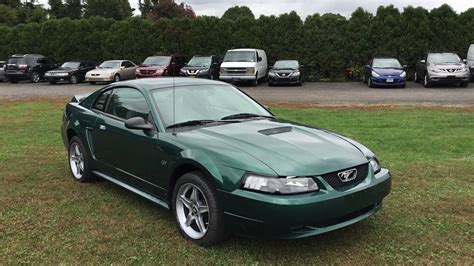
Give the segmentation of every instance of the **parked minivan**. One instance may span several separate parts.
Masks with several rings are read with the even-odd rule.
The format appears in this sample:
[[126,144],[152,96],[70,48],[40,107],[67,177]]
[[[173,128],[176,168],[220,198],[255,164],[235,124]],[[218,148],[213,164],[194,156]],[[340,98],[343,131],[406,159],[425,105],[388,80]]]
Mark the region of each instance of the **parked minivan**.
[[260,49],[251,49],[236,49],[228,50],[221,65],[219,79],[228,82],[243,82],[241,81],[252,82],[253,86],[258,86],[258,81],[266,77],[268,69],[267,57],[265,51]]
[[467,64],[470,69],[471,75],[471,80],[474,80],[474,44],[471,44],[468,51],[467,58]]
[[162,77],[160,76],[178,76],[181,68],[185,65],[186,61],[185,62],[185,57],[176,55],[161,55],[159,56],[153,56],[147,57],[143,63],[137,68],[135,74],[137,78]]

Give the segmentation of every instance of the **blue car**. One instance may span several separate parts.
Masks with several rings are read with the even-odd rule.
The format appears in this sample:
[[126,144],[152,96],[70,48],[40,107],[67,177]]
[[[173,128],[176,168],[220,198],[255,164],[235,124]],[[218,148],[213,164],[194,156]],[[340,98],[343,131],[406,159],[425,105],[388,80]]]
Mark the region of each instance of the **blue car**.
[[364,83],[367,83],[369,87],[396,87],[405,88],[406,84],[406,72],[405,70],[406,66],[402,66],[397,58],[389,57],[373,57],[369,62],[364,69]]

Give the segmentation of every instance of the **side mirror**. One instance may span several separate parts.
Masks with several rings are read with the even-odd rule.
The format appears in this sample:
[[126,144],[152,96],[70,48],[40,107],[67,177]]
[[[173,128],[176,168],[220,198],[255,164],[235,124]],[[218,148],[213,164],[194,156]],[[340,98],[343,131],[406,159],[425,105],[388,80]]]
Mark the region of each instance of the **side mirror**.
[[124,66],[119,67],[122,69],[123,69],[127,68]]
[[423,59],[421,60],[420,61],[421,64],[426,64],[426,60]]
[[262,57],[259,56],[257,59],[259,63],[260,62],[262,61]]
[[133,117],[125,121],[125,127],[129,129],[144,130],[144,131],[153,130],[154,128],[154,126],[146,121],[143,117]]
[[462,60],[465,65],[467,63],[467,59],[464,59]]
[[369,65],[365,65],[365,68],[370,69],[371,69],[371,66]]
[[408,68],[408,65],[404,65],[402,66],[404,69]]

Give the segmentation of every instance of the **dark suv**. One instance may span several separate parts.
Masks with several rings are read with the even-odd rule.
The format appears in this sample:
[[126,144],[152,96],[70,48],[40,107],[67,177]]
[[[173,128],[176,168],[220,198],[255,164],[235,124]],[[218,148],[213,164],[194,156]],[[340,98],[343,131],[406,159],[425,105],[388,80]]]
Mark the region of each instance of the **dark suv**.
[[16,83],[21,80],[29,80],[32,82],[36,83],[43,79],[44,74],[49,70],[56,69],[58,65],[45,57],[46,56],[35,54],[15,54],[10,57],[5,68],[5,75],[12,83]]
[[203,56],[195,55],[180,71],[180,76],[191,77],[205,78],[214,80],[218,79],[219,73],[219,65],[220,65],[218,57],[214,55],[208,56]]

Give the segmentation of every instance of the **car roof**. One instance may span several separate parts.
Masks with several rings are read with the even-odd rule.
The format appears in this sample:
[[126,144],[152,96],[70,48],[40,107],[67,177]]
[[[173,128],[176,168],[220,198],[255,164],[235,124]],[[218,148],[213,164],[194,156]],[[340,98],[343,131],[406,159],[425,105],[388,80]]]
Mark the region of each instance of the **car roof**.
[[249,48],[240,48],[238,49],[231,49],[227,51],[261,51],[261,49]]
[[10,57],[28,57],[26,56],[31,57],[44,57],[43,55],[37,54],[15,54]]
[[119,82],[113,84],[113,86],[130,86],[143,89],[144,90],[150,90],[168,88],[175,86],[176,87],[188,86],[201,85],[225,85],[232,86],[224,82],[205,79],[194,79],[182,77],[175,77],[177,78],[169,77],[163,77],[161,78],[152,78],[138,79]]

